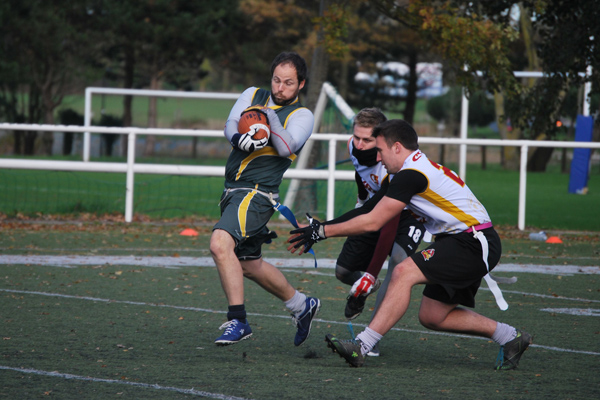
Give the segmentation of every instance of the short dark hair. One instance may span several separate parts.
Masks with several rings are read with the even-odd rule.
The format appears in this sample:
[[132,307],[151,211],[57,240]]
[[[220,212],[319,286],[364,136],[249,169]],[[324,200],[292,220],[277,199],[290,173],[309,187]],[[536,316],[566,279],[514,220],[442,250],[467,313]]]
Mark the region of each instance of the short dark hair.
[[373,128],[378,125],[388,120],[387,118],[379,108],[374,107],[372,108],[364,108],[358,112],[355,116],[353,120],[353,126],[357,126],[367,128]]
[[390,148],[395,142],[401,143],[403,147],[409,150],[417,150],[419,147],[417,134],[413,127],[406,121],[398,119],[393,119],[380,124],[373,129],[373,137],[382,136]]
[[294,52],[283,52],[276,56],[272,63],[271,68],[271,74],[272,76],[276,67],[282,64],[289,64],[293,65],[296,70],[297,74],[297,78],[299,83],[306,80],[307,75],[308,71],[307,67],[306,62],[300,55]]

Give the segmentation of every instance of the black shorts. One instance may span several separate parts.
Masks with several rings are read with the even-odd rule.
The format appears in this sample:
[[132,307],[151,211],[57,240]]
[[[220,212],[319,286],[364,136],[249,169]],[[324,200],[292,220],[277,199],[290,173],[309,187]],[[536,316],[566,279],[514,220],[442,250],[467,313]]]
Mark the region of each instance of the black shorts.
[[[348,237],[344,243],[342,250],[337,260],[337,264],[350,271],[366,271],[373,256],[380,232],[370,232],[360,235]],[[425,230],[421,222],[415,219],[410,211],[404,210],[398,225],[395,242],[403,248],[408,256],[412,255],[418,247],[423,237]]]
[[263,243],[268,243],[277,236],[266,227],[267,223],[275,212],[270,199],[254,190],[250,189],[239,189],[223,193],[220,204],[221,210],[221,218],[215,225],[212,230],[221,229],[226,231],[235,239],[236,243],[235,253],[239,260],[259,259],[262,255],[261,248]]
[[[412,259],[430,282],[426,285],[422,295],[447,304],[459,304],[469,307],[475,307],[475,297],[482,279],[488,272],[482,257],[482,249],[480,241],[470,233],[462,233],[436,236],[435,242],[426,249],[412,255]],[[481,231],[487,239],[489,249],[488,262],[490,271],[496,266],[500,259],[501,253],[501,242],[496,230],[492,227]]]

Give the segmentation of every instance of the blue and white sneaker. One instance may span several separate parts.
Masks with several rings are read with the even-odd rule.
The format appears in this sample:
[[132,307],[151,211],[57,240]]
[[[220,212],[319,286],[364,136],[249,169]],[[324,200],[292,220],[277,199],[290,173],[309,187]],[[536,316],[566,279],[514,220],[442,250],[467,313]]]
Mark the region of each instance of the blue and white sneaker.
[[234,319],[221,325],[219,329],[225,329],[224,333],[220,337],[216,339],[214,343],[218,346],[225,346],[229,345],[234,344],[240,341],[248,338],[252,336],[252,332],[249,324],[245,324],[240,321],[236,319]]
[[303,344],[307,339],[310,333],[311,329],[312,322],[314,318],[320,310],[320,300],[317,298],[307,297],[305,304],[305,310],[297,317],[293,315],[292,316],[294,323],[297,327],[297,332],[295,336],[294,343],[295,346],[299,346]]

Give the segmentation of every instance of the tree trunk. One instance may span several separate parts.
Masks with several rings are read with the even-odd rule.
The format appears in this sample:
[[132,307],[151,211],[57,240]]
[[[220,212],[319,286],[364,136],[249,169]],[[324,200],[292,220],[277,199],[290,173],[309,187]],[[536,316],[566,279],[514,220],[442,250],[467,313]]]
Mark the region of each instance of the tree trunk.
[[487,168],[487,146],[481,146],[481,168],[482,170],[486,170]]
[[545,172],[548,163],[555,148],[541,147],[537,147],[534,151],[528,162],[527,167],[527,172]]
[[[157,125],[157,99],[154,95],[149,98],[148,119],[148,128],[155,128]],[[154,148],[156,141],[156,135],[146,135],[146,142],[143,154],[146,156],[152,156],[154,153]],[[159,84],[158,74],[153,74],[151,78],[150,89],[153,90],[158,90]]]
[[26,155],[34,155],[35,153],[35,141],[37,137],[38,133],[34,131],[27,131],[23,134],[25,135],[24,146],[24,150],[23,154]]
[[16,155],[20,155],[24,154],[23,151],[23,135],[22,131],[13,131],[14,141],[13,154]]
[[412,125],[413,124],[416,107],[417,97],[417,89],[418,91],[417,83],[418,79],[417,72],[417,51],[413,48],[408,49],[408,57],[409,75],[407,91],[407,96],[403,115],[405,121]]
[[[314,50],[311,68],[309,74],[309,84],[307,98],[304,106],[314,111],[320,92],[321,88],[326,77],[328,64],[328,55],[323,47],[319,46]],[[295,202],[294,207],[298,215],[302,215],[307,212],[316,212],[318,205],[317,198],[316,181],[310,180],[301,180]],[[316,168],[321,158],[322,150],[322,141],[315,141],[307,162],[307,169]]]
[[[515,135],[515,131],[517,131],[517,136],[520,131],[515,129],[509,130],[507,124],[504,106],[504,95],[500,92],[494,92],[494,99],[497,125],[501,139],[518,139]],[[501,148],[502,153],[501,162],[504,169],[511,170],[519,170],[519,155],[518,148],[505,146]]]
[[73,132],[64,132],[63,135],[62,154],[65,155],[69,155],[72,153],[73,145]]
[[[43,151],[45,155],[52,156],[52,150],[54,139],[54,132],[43,132],[42,137],[42,141]],[[53,108],[51,98],[49,102],[46,98],[44,104],[45,113],[44,116],[44,123],[49,124],[54,124]]]
[[[132,47],[127,44],[124,49],[125,62],[124,69],[124,88],[129,89],[133,88],[135,62],[134,51]],[[128,127],[132,126],[132,101],[133,97],[130,95],[126,95],[123,100],[123,126]],[[127,157],[128,135],[119,135],[121,142],[121,157]]]
[[[42,111],[39,88],[35,85],[30,85],[29,90],[29,97],[27,103],[27,120],[25,122],[32,124],[37,123],[41,120],[41,113]],[[23,149],[23,155],[34,155],[35,151],[35,142],[39,132],[33,131],[22,132],[24,136]]]
[[347,99],[348,97],[348,90],[349,92],[348,86],[349,62],[349,56],[346,55],[340,62],[340,70],[341,68],[340,74],[339,93],[342,98]]
[[[322,44],[323,32],[319,29],[318,36],[318,44],[313,53],[312,62],[309,73],[307,96],[304,105],[311,110],[314,110],[317,103],[321,88],[326,78],[329,61],[329,57],[325,48]],[[318,206],[317,197],[316,182],[309,180],[301,180],[294,205],[297,215],[302,215],[306,212],[315,212]],[[309,156],[307,164],[307,168],[315,168],[320,160],[322,146],[320,141],[316,141]],[[321,0],[319,16],[322,16],[332,0]]]

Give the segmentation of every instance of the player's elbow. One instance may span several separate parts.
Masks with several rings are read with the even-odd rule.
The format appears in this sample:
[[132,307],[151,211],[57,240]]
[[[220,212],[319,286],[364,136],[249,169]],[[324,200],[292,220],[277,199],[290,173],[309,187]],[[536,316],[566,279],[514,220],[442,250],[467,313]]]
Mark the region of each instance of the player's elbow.
[[378,231],[382,228],[383,224],[381,221],[381,219],[376,216],[368,214],[371,217],[363,224],[363,228],[364,228],[366,232],[373,232]]

